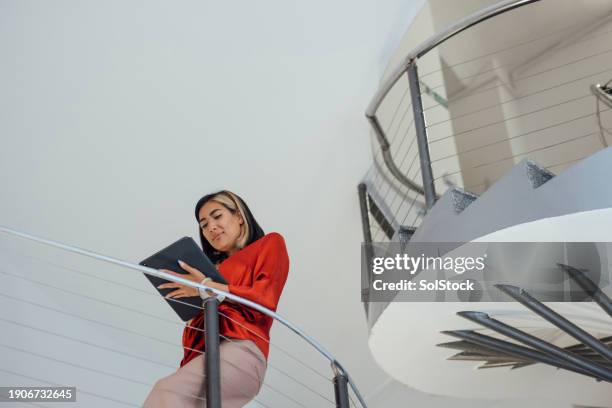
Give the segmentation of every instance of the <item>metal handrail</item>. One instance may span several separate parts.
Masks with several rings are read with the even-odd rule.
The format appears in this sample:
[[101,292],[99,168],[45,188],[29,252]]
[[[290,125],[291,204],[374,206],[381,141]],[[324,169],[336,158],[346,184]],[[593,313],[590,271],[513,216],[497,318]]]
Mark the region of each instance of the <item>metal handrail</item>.
[[208,291],[254,309],[278,321],[303,339],[327,359],[328,359],[335,374],[340,373],[346,377],[350,385],[362,407],[367,408],[367,405],[364,400],[357,387],[348,373],[336,358],[328,351],[316,340],[307,334],[297,326],[277,313],[254,302],[236,295],[197,283],[151,268],[118,259],[73,246],[32,235],[0,225],[0,231],[12,235],[17,236],[49,246],[65,250],[105,262],[121,266],[188,286]]
[[[427,39],[409,53],[384,81],[374,96],[367,109],[365,115],[372,127],[378,140],[383,156],[384,162],[392,174],[406,187],[426,197],[428,202],[428,207],[432,206],[434,201],[438,198],[433,187],[433,180],[429,180],[429,174],[423,175],[428,181],[423,183],[424,187],[409,179],[399,170],[390,152],[390,144],[383,129],[376,115],[378,109],[386,96],[404,73],[408,73],[410,78],[418,85],[418,77],[415,66],[417,60],[442,43],[469,28],[493,17],[540,0],[505,0],[480,10],[468,16]],[[425,162],[422,166],[424,173],[431,173],[428,152],[425,145],[420,153]],[[417,138],[421,144],[426,143],[425,137],[419,135],[419,129],[417,129]],[[416,115],[420,107],[413,107]],[[413,67],[412,76],[408,70]]]

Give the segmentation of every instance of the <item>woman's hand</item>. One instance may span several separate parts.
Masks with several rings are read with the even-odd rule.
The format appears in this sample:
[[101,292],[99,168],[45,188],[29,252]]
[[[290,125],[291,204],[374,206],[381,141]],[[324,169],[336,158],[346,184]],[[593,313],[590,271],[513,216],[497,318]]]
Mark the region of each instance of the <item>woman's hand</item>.
[[[159,285],[158,288],[177,288],[165,296],[168,298],[178,298],[199,296],[199,289],[175,282],[170,282]],[[200,283],[207,277],[197,269],[179,260],[179,264],[188,274],[182,274],[166,269],[161,269],[163,272],[189,280],[195,283]]]
[[[170,282],[158,286],[158,288],[175,288],[177,289],[167,294],[166,297],[171,298],[193,297],[200,296],[199,289],[175,282]],[[207,277],[197,269],[179,260],[179,264],[188,274],[182,274],[166,269],[161,269],[161,271],[189,280],[195,283],[201,283]],[[217,283],[209,280],[203,284],[203,285],[227,292],[229,292],[228,285]]]

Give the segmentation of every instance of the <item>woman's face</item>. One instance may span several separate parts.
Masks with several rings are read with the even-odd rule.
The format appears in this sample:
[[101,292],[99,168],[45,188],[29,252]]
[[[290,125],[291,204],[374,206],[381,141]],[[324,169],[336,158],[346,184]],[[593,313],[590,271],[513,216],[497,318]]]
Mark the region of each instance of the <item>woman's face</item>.
[[237,245],[239,237],[241,233],[241,226],[244,222],[238,212],[233,213],[223,205],[215,201],[211,200],[202,205],[198,215],[200,227],[206,240],[218,251],[224,252],[230,255],[238,249]]

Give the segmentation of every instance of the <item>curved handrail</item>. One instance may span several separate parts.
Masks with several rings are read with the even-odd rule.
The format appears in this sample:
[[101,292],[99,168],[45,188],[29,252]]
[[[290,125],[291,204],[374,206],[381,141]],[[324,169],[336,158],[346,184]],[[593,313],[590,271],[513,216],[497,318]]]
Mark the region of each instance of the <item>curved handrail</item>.
[[365,114],[374,130],[380,145],[385,163],[392,174],[403,184],[410,189],[420,194],[424,195],[423,187],[410,180],[400,172],[390,153],[390,144],[376,116],[377,111],[386,96],[396,83],[407,70],[410,65],[427,53],[447,40],[469,28],[493,17],[540,0],[505,0],[480,10],[470,15],[432,36],[413,49],[391,73],[384,81],[369,104]]
[[337,359],[316,340],[307,334],[301,329],[291,322],[277,313],[254,302],[236,295],[197,283],[151,268],[118,259],[69,245],[25,233],[9,228],[0,225],[0,231],[9,234],[50,246],[99,260],[142,272],[146,274],[151,275],[199,289],[205,290],[252,308],[278,321],[299,336],[314,348],[321,354],[328,359],[334,372],[339,372],[347,378],[348,382],[355,393],[362,407],[368,408],[358,389],[350,376]]

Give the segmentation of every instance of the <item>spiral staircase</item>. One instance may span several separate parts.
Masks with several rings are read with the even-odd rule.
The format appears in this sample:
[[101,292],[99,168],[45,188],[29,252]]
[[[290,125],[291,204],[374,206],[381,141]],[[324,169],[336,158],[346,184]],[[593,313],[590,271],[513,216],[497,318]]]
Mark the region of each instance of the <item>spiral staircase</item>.
[[[560,2],[540,1],[473,2],[474,12],[466,17],[460,5],[444,7],[440,1],[429,2],[413,25],[421,30],[429,21],[430,36],[418,45],[410,44],[415,32],[407,34],[366,114],[372,127],[374,163],[358,187],[365,244],[398,242],[409,247],[414,243],[455,242],[457,248],[468,242],[611,242],[612,194],[608,179],[612,171],[612,150],[608,148],[612,67],[609,47],[598,45],[611,39],[612,2]],[[558,266],[557,274],[581,284],[583,302],[540,302],[519,287],[501,286],[504,302],[411,302],[409,295],[399,292],[391,302],[370,301],[372,276],[362,277],[362,297],[370,329],[369,347],[380,366],[398,381],[431,394],[467,398],[550,400],[574,406],[609,407],[612,400],[611,320],[609,246],[599,244],[591,255],[606,272],[596,284],[585,282],[581,265]],[[529,268],[527,252],[520,268]],[[520,23],[523,30],[513,30]]]

